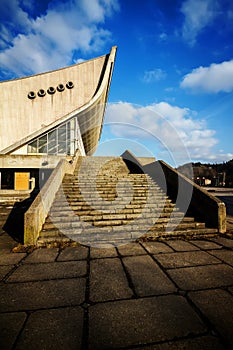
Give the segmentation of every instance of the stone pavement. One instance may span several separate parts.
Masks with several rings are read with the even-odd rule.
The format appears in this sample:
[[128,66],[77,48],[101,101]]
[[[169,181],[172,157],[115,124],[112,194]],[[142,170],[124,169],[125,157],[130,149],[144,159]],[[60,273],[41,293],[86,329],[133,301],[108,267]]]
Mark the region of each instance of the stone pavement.
[[7,235],[3,234],[0,239],[0,349],[37,349],[94,349],[158,349],[162,350],[185,349],[233,349],[233,240],[221,237],[189,241],[175,240],[160,242],[149,242],[133,243],[123,246],[104,248],[97,248],[81,246],[58,248],[43,248],[28,252],[9,253],[14,243]]

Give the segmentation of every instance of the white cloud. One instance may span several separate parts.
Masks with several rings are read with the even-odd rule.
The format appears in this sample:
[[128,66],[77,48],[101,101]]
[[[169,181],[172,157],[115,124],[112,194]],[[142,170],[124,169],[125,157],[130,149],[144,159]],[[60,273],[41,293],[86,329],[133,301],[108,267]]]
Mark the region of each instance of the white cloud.
[[233,91],[233,60],[229,60],[231,61],[227,61],[217,64],[212,64],[208,67],[200,67],[195,69],[189,74],[185,75],[181,83],[181,88],[191,88],[191,89],[204,91],[212,93],[217,93],[221,91],[228,92]]
[[166,41],[168,37],[167,33],[163,32],[159,34],[159,40],[162,41]]
[[181,11],[184,16],[184,22],[182,30],[182,34],[184,39],[192,46],[196,43],[196,38],[201,31],[207,26],[211,23],[218,14],[218,9],[219,7],[218,0],[187,0],[182,4]]
[[86,59],[81,58],[77,59],[75,63],[78,63],[76,64],[81,63],[85,62],[85,60]]
[[169,153],[177,163],[186,162],[189,155],[193,159],[205,160],[208,161],[214,153],[214,147],[219,142],[215,136],[215,130],[209,129],[205,122],[197,118],[197,114],[189,109],[171,105],[166,102],[161,102],[145,106],[139,106],[124,102],[110,104],[107,109],[105,122],[106,126],[110,127],[111,133],[114,137],[133,139],[144,144],[150,142],[150,148],[156,148],[155,155],[157,157],[159,152],[160,154]]
[[19,5],[19,0],[1,0],[0,3],[0,49],[7,48],[11,43],[14,38],[16,27],[19,33],[27,33],[27,28],[31,26],[31,21],[28,15]]
[[166,72],[159,68],[156,69],[147,71],[144,72],[143,81],[146,83],[150,83],[154,82],[159,81],[166,78],[167,75]]
[[[0,36],[0,44],[3,49],[0,55],[0,59],[2,70],[8,71],[17,76],[31,74],[58,68],[73,63],[79,59],[78,55],[82,55],[97,52],[103,48],[105,44],[111,40],[111,32],[103,27],[105,19],[119,9],[118,0],[94,0],[90,2],[83,0],[71,0],[64,2],[50,1],[48,11],[43,15],[34,19],[21,8],[18,0],[7,1],[3,0],[4,3],[9,4],[2,22],[2,30]],[[12,28],[14,24],[17,33]],[[2,2],[0,8],[2,8]]]

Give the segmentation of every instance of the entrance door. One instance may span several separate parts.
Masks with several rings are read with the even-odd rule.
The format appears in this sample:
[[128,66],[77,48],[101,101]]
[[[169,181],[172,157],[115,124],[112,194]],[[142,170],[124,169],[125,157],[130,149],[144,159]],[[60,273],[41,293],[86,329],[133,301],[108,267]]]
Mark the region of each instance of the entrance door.
[[14,189],[17,190],[29,190],[29,183],[30,173],[28,172],[15,172],[15,180]]

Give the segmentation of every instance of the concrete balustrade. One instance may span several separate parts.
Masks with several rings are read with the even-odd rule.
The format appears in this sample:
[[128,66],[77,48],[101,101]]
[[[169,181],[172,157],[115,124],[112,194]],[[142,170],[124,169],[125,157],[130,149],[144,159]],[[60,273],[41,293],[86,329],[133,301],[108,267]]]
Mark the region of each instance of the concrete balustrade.
[[80,155],[79,150],[74,157],[72,162],[69,162],[65,159],[60,160],[58,164],[51,174],[49,178],[37,196],[28,210],[24,215],[24,245],[32,245],[36,244],[38,237],[53,202],[56,194],[62,182],[63,178],[66,173],[72,174],[77,165]]
[[156,161],[151,160],[151,162],[141,162],[140,158],[134,156],[131,152],[127,150],[121,156],[132,166],[140,168],[140,171],[144,172],[151,176],[158,184],[176,204],[181,211],[194,216],[196,220],[200,220],[205,222],[207,227],[217,228],[219,233],[226,233],[226,208],[223,202],[205,190],[177,171],[162,160]]

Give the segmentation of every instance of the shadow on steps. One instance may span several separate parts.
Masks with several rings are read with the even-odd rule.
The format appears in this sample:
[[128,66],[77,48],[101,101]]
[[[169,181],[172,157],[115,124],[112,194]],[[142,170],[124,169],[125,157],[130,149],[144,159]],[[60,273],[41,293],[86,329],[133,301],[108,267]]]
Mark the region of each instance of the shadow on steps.
[[37,195],[39,191],[40,190],[36,189],[31,192],[30,197],[22,201],[16,202],[15,203],[4,225],[3,226],[3,230],[13,238],[16,242],[24,244],[24,215]]

